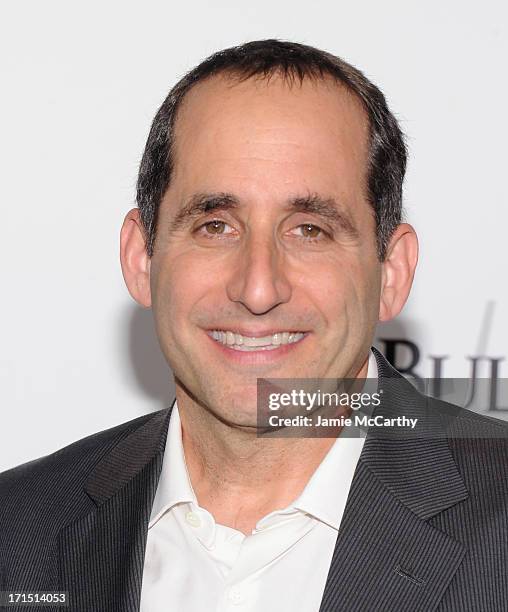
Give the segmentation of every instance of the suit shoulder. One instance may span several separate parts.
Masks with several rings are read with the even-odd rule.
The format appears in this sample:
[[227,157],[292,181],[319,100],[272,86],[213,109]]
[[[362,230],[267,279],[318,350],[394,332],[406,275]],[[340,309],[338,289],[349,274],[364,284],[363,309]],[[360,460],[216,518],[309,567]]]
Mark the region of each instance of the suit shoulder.
[[448,430],[452,437],[459,438],[492,438],[503,439],[508,443],[508,421],[461,407],[442,400],[432,398],[433,407],[438,410],[447,426]]
[[446,435],[451,452],[469,490],[486,499],[492,499],[506,511],[508,507],[508,422],[479,413],[468,410],[437,399],[435,406],[439,411],[446,425]]
[[50,454],[19,465],[0,473],[0,505],[5,503],[1,500],[17,498],[16,492],[26,497],[29,491],[39,489],[37,485],[43,482],[47,484],[49,480],[58,481],[62,484],[71,477],[75,480],[79,478],[80,474],[85,474],[111,449],[132,432],[168,409],[163,410],[144,415],[104,430],[92,434],[63,447]]

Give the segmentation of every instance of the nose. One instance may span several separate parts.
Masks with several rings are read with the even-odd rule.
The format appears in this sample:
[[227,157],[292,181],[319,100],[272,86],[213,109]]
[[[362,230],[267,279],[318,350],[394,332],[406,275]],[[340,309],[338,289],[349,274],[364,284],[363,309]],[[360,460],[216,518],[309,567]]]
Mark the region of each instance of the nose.
[[267,313],[280,304],[288,302],[291,296],[291,286],[285,273],[283,256],[272,238],[254,239],[252,238],[245,243],[236,255],[237,259],[236,264],[226,286],[227,295],[231,301],[241,304],[252,313],[259,315]]

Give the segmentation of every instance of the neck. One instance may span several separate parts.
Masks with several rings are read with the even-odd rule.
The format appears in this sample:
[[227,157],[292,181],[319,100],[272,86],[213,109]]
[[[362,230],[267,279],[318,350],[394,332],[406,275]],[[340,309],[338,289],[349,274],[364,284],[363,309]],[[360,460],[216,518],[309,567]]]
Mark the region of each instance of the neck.
[[[217,418],[214,413],[200,405],[177,384],[177,399],[182,428],[182,439],[185,457],[190,479],[199,504],[213,515],[216,522],[250,534],[258,521],[269,512],[286,507],[300,495],[309,480],[337,438],[276,438],[256,435],[255,428],[248,430],[227,423]],[[365,377],[367,370],[367,361],[357,376]]]

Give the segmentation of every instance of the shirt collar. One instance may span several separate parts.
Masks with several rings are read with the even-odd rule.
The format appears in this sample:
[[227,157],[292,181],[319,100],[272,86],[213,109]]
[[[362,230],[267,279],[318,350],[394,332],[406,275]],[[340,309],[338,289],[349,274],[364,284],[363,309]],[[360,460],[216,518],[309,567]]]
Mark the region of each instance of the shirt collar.
[[[291,513],[295,508],[313,516],[338,531],[354,474],[364,443],[364,437],[347,437],[343,435],[343,429],[313,474],[299,497],[282,512]],[[370,350],[366,378],[377,379],[378,375],[377,362],[374,353]]]
[[197,499],[193,489],[187,469],[182,442],[181,423],[177,403],[175,399],[170,419],[167,441],[164,454],[162,467],[150,518],[149,529],[170,509],[177,504],[191,502],[197,503]]
[[[338,530],[352,479],[364,442],[363,438],[346,438],[339,435],[332,446],[308,482],[300,496],[282,512],[291,512],[297,509],[305,512],[328,524]],[[169,510],[177,504],[192,502],[197,505],[197,499],[192,486],[186,465],[182,441],[181,424],[176,400],[175,400],[170,419],[167,441],[164,454],[162,467],[150,518],[149,529]],[[367,378],[377,378],[378,373],[377,363],[374,354],[370,350],[368,362]],[[336,481],[338,486],[329,486]],[[271,517],[273,513],[264,518]]]

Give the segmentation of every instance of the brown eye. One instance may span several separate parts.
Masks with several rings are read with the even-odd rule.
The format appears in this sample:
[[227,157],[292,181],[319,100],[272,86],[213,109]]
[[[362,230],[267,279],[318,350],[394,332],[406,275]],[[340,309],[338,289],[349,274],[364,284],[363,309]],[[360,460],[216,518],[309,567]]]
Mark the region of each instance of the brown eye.
[[315,238],[319,236],[322,230],[318,227],[312,224],[304,224],[300,226],[301,230],[303,236],[307,238]]
[[204,227],[209,234],[223,234],[226,226],[226,223],[219,220],[214,220],[205,224]]

